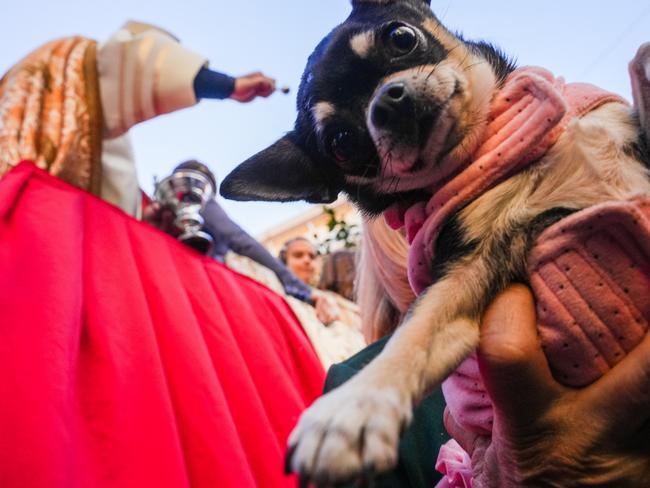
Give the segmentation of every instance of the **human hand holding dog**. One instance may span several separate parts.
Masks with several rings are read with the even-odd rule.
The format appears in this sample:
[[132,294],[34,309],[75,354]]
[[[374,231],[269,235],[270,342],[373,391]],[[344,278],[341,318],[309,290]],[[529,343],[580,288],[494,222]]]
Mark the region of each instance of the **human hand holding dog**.
[[340,309],[332,298],[323,293],[316,291],[312,292],[312,297],[317,317],[323,324],[328,325],[340,318]]
[[566,487],[593,486],[646,487],[650,476],[650,335],[646,337],[626,358],[593,384],[581,389],[564,387],[553,378],[537,335],[535,309],[532,295],[524,286],[516,285],[503,292],[487,310],[482,324],[479,361],[482,376],[494,405],[494,422],[492,439],[467,432],[460,428],[447,412],[445,422],[448,430],[472,457],[475,487],[561,486]]
[[275,90],[275,80],[267,76],[260,72],[255,72],[250,74],[239,77],[235,79],[235,83],[234,90],[230,96],[230,98],[242,103],[247,103],[258,97],[269,97]]

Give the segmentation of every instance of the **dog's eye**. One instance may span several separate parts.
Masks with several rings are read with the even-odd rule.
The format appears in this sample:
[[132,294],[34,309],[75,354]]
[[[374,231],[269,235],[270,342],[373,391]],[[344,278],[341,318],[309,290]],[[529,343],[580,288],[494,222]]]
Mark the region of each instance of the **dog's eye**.
[[353,158],[357,149],[356,140],[352,132],[348,130],[340,130],[332,135],[329,139],[328,144],[329,150],[332,156],[339,162],[346,162]]
[[404,55],[410,53],[418,45],[418,37],[414,29],[409,26],[401,24],[395,24],[388,29],[386,38],[389,46],[395,55]]

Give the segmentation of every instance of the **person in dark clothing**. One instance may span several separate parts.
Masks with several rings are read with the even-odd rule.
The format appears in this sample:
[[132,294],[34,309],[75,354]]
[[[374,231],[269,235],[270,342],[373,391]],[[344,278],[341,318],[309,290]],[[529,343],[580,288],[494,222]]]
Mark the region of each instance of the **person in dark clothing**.
[[[213,198],[206,206],[202,213],[205,220],[205,231],[211,234],[214,240],[214,248],[212,256],[222,262],[228,250],[247,257],[272,270],[281,282],[286,293],[304,301],[311,301],[312,289],[297,278],[281,263],[275,258],[258,242],[234,222],[230,218]],[[210,69],[206,63],[197,70],[192,83],[195,101],[198,102],[204,99],[231,99],[243,103],[249,102],[258,97],[267,97],[276,91],[275,80],[258,71],[247,75],[236,77]],[[162,208],[155,202],[144,211],[143,219],[173,235],[176,231],[173,225],[174,216],[171,211]],[[194,169],[202,172],[211,178],[216,191],[218,187],[215,177],[208,167],[199,161],[191,160],[178,165],[174,170],[187,169]]]
[[[206,204],[201,213],[205,221],[203,230],[209,233],[213,238],[214,244],[211,256],[218,260],[223,262],[228,251],[247,257],[268,268],[276,274],[287,294],[306,302],[312,302],[312,291],[310,287],[292,273],[286,266],[273,256],[254,238],[232,220],[214,198]],[[170,209],[162,208],[158,202],[154,202],[144,211],[144,220],[172,235],[176,235],[178,231],[174,225],[175,216]],[[205,164],[195,160],[188,160],[176,166],[173,171],[190,169],[198,171],[210,178],[215,189],[218,183],[214,175]]]
[[214,249],[212,254],[214,258],[223,262],[226,253],[230,250],[240,255],[245,256],[272,270],[281,282],[286,293],[304,301],[311,301],[311,288],[305,284],[278,260],[274,257],[255,239],[232,220],[218,203],[213,198],[201,213],[205,220],[204,229],[214,238]]

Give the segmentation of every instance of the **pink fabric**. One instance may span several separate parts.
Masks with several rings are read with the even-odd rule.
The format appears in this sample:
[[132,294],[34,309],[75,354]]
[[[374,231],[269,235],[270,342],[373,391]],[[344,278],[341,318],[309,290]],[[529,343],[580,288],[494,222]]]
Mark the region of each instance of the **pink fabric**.
[[436,464],[436,470],[444,475],[442,479],[437,483],[436,488],[472,488],[473,485],[471,460],[467,452],[454,440],[450,440],[440,448]]
[[[638,343],[647,331],[650,314],[650,219],[650,200],[638,200],[629,202],[611,202],[591,208],[568,217],[544,232],[529,257],[529,273],[533,290],[536,297],[541,338],[551,367],[556,378],[563,383],[572,386],[582,386],[593,382],[617,363]],[[492,423],[491,405],[484,389],[475,356],[470,357],[442,385],[452,415],[459,425],[476,433],[485,434],[490,432]]]
[[443,392],[448,409],[458,424],[466,429],[481,435],[491,435],[493,418],[493,410],[492,403],[486,391],[479,371],[477,355],[473,352],[442,385]]
[[386,221],[393,228],[405,227],[411,247],[409,254],[409,278],[412,288],[418,294],[431,284],[430,265],[433,259],[436,240],[441,227],[450,215],[481,194],[541,157],[556,140],[571,120],[606,102],[615,101],[625,102],[621,98],[588,84],[566,84],[562,78],[554,78],[550,72],[536,67],[518,69],[508,77],[504,86],[493,102],[489,123],[484,135],[484,141],[474,156],[472,161],[449,181],[437,183],[428,202],[419,202],[408,208],[392,207],[385,212]]
[[[558,380],[570,386],[584,386],[594,381],[610,369],[641,341],[647,331],[650,312],[650,198],[626,202],[610,202],[582,211],[563,220],[543,233],[529,256],[529,274],[536,299],[541,339],[553,373]],[[493,416],[491,403],[481,379],[476,356],[472,354],[443,384],[443,391],[450,411],[457,423],[464,428],[482,435],[490,435]]]
[[[559,381],[570,386],[584,386],[596,380],[616,364],[639,343],[647,331],[650,318],[650,206],[650,199],[638,199],[633,201],[611,202],[596,206],[570,216],[543,232],[529,257],[529,275],[536,300],[541,340],[552,371]],[[472,354],[443,384],[443,391],[451,414],[461,427],[482,435],[490,435],[492,423],[492,406],[481,379],[476,356]]]
[[214,260],[198,254],[150,226],[130,218],[116,208],[36,168],[32,163],[21,163],[0,180],[0,444],[0,486],[21,488],[132,487],[178,488],[183,487],[296,487],[296,476],[285,476],[282,469],[286,440],[303,409],[322,393],[324,371],[300,324],[283,298],[256,282],[234,272]]
[[650,312],[650,198],[624,202],[611,202],[596,206],[568,217],[544,232],[529,257],[529,268],[531,283],[537,302],[539,328],[546,355],[557,379],[570,386],[583,386],[594,381],[610,369],[641,341],[647,331]]

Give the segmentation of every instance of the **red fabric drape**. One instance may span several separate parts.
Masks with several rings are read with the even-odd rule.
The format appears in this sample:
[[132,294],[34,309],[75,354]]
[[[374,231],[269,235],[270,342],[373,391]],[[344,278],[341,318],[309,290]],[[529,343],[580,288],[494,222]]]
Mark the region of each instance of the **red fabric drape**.
[[103,202],[52,177],[28,163],[21,163],[0,181],[0,487],[89,487],[93,486],[174,487],[272,487],[295,486],[295,481],[283,475],[284,443],[300,412],[320,393],[325,373],[296,319],[282,298],[255,282],[233,272],[213,260],[199,256],[162,233],[127,216]]

